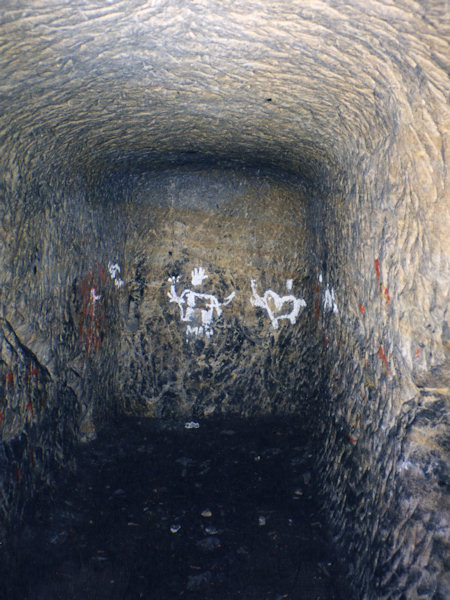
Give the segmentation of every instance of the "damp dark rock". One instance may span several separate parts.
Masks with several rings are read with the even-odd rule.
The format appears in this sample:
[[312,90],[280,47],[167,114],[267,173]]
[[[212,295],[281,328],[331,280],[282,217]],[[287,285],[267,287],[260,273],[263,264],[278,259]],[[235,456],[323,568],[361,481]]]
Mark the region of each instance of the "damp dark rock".
[[[77,452],[78,470],[54,491],[51,498],[43,496],[30,505],[24,516],[24,526],[17,542],[14,571],[16,578],[6,593],[11,600],[43,600],[49,598],[169,598],[184,597],[193,599],[258,598],[283,598],[337,600],[345,597],[345,572],[334,553],[332,537],[317,503],[317,481],[311,479],[305,486],[302,475],[292,466],[292,458],[301,458],[304,465],[312,464],[313,445],[299,420],[266,417],[253,422],[232,420],[234,435],[223,440],[220,434],[228,418],[206,420],[196,433],[181,428],[165,429],[153,420],[126,418],[102,430],[95,442]],[[137,449],[150,438],[155,450],[150,454],[137,454]],[[292,491],[301,480],[305,496],[292,500]],[[178,469],[180,449],[184,454],[181,461],[190,468],[180,478]],[[204,471],[206,461],[212,468]]]

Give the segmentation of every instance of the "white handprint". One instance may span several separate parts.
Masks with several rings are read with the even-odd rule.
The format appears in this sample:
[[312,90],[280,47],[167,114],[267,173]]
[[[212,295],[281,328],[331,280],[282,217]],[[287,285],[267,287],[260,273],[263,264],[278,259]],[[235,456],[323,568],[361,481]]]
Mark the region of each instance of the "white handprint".
[[192,281],[192,285],[194,286],[198,286],[202,284],[202,283],[208,276],[205,271],[202,267],[198,267],[200,268],[194,268],[192,272],[191,271]]

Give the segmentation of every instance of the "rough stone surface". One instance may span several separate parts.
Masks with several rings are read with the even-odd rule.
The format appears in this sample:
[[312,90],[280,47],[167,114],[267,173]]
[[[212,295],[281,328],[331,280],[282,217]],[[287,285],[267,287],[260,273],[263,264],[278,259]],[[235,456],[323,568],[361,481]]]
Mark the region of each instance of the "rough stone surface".
[[[51,479],[57,465],[70,466],[72,443],[91,439],[102,422],[120,410],[165,416],[209,414],[228,410],[248,417],[264,411],[298,412],[310,420],[311,433],[323,442],[317,466],[322,478],[323,499],[339,551],[347,556],[354,598],[446,598],[450,595],[448,573],[448,312],[448,57],[447,2],[377,1],[264,2],[245,0],[189,1],[4,0],[0,17],[0,392],[2,540],[15,528],[27,497]],[[204,267],[208,277],[199,288],[223,301],[235,290],[237,295],[215,316],[211,334],[186,332],[179,304],[169,301],[170,277],[180,277],[175,290],[192,289],[192,270]],[[264,290],[306,299],[295,324],[285,319],[275,331],[266,310],[250,303],[252,278]],[[188,325],[194,329],[205,325],[196,311]],[[122,269],[112,277],[109,268],[117,263]]]
[[[313,337],[314,324],[307,316],[307,309],[313,305],[313,274],[309,266],[312,254],[310,224],[305,216],[309,198],[302,188],[253,174],[219,173],[213,170],[194,171],[184,169],[158,176],[142,177],[127,183],[128,207],[133,200],[133,213],[123,215],[128,225],[124,256],[123,317],[124,321],[117,387],[127,408],[158,416],[197,416],[230,411],[246,416],[263,412],[276,413],[304,411],[309,416],[303,399],[313,397],[315,376]],[[276,307],[277,296],[266,298],[273,320],[265,307],[252,305],[252,283],[260,299],[269,288],[285,300]],[[191,277],[202,268],[204,280],[197,284]],[[192,292],[193,307],[190,315],[188,295]],[[292,324],[286,316],[298,311]]]

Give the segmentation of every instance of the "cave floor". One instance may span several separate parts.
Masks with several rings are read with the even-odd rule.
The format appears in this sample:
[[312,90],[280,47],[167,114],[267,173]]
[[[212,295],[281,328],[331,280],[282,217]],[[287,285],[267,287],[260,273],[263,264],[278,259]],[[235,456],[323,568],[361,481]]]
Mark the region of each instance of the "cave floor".
[[249,422],[235,419],[203,420],[198,428],[186,429],[184,423],[161,424],[153,420],[124,417],[120,422],[103,430],[96,440],[80,448],[76,457],[78,468],[45,502],[43,498],[28,511],[16,559],[17,570],[12,597],[33,600],[126,600],[142,599],[233,600],[239,598],[250,600],[338,600],[341,578],[326,530],[315,502],[314,448],[294,419],[267,419]]

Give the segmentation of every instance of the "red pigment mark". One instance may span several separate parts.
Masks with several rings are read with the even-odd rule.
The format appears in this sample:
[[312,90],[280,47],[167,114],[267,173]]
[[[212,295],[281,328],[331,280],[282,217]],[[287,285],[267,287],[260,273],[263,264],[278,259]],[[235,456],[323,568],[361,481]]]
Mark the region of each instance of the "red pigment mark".
[[315,301],[315,316],[318,321],[320,317],[320,310],[319,299],[316,298]]
[[99,263],[97,263],[99,268],[99,273],[101,278],[104,284],[105,282],[106,284],[107,278],[104,272],[102,265]]
[[15,386],[14,385],[14,376],[11,370],[6,376],[5,378],[5,382],[11,387]]
[[384,294],[386,301],[386,305],[388,305],[391,299],[390,295],[389,294],[387,286],[385,289],[384,287]]
[[31,381],[32,384],[36,384],[37,386],[38,380],[38,370],[35,366],[34,368],[31,362],[30,364],[25,377],[26,382]]
[[378,350],[378,357],[383,361],[386,375],[388,372],[388,365],[387,361],[386,356],[383,349],[381,345],[380,346]]
[[357,441],[358,441],[357,439],[352,437],[350,433],[349,434],[348,432],[347,437],[351,444],[356,445]]
[[32,401],[30,400],[27,405],[27,406],[28,413],[29,411],[34,418],[34,411]]
[[420,349],[419,347],[416,351],[416,358],[419,358],[420,354]]
[[380,276],[380,264],[379,259],[375,259],[374,262],[376,274],[377,279],[377,283],[379,282]]
[[79,283],[78,290],[81,296],[81,302],[82,308],[80,317],[79,330],[80,337],[85,343],[86,351],[88,355],[92,351],[97,352],[100,346],[103,330],[104,310],[102,300],[103,295],[99,289],[98,285],[105,276],[101,268],[100,276],[95,277],[91,272]]
[[3,414],[4,413],[0,412],[0,425],[4,424],[3,423]]
[[365,308],[364,305],[361,304],[359,307],[359,309],[362,315],[364,316],[365,312]]

